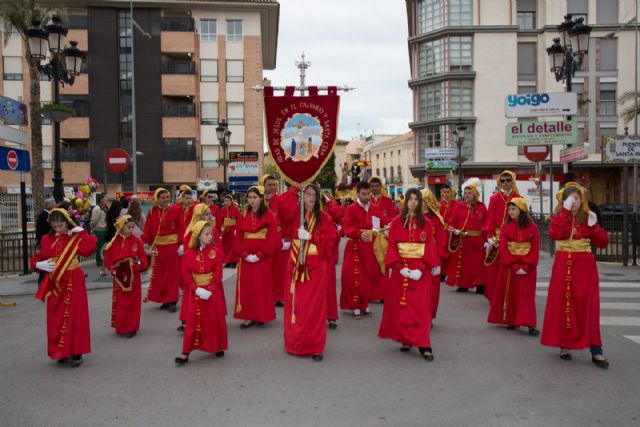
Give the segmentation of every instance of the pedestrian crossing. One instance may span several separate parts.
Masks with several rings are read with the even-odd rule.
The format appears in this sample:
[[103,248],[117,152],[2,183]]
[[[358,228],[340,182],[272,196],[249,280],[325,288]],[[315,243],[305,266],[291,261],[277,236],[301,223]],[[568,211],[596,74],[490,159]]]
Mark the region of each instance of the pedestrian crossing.
[[[632,328],[640,328],[640,291],[640,283],[634,282],[608,281],[602,281],[600,284],[600,306],[601,312],[600,323],[603,328],[615,333],[619,330],[623,337],[637,344],[640,344],[640,329],[636,330]],[[547,296],[549,281],[538,281],[537,285],[536,296],[545,297]],[[626,335],[630,332],[637,333]]]

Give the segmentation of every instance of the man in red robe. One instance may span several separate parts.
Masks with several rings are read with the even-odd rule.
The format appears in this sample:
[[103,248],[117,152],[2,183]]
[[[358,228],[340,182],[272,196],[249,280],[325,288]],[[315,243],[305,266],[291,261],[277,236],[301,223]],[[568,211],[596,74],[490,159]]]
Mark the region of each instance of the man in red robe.
[[183,210],[177,205],[172,205],[170,192],[163,188],[158,188],[154,195],[154,205],[148,213],[141,239],[145,244],[151,247],[150,251],[153,255],[151,280],[145,300],[162,303],[161,309],[165,309],[173,313],[177,311],[178,289],[180,282],[180,257],[184,250],[182,243],[185,230]]
[[380,268],[374,252],[374,239],[373,224],[381,221],[377,206],[370,204],[370,187],[368,183],[360,181],[357,186],[357,202],[348,207],[345,212],[343,231],[348,238],[344,254],[341,276],[341,285],[340,308],[344,310],[352,310],[355,318],[360,318],[361,314],[369,314],[370,310],[368,305],[370,288],[376,285],[382,276]]
[[223,197],[224,205],[219,210],[216,217],[216,226],[220,235],[222,236],[221,241],[222,245],[223,261],[225,267],[236,268],[238,260],[238,257],[234,250],[234,245],[236,230],[236,226],[238,219],[241,214],[239,209],[235,204],[231,194],[225,194]]
[[280,197],[277,193],[278,187],[278,181],[274,176],[267,174],[261,177],[258,184],[264,187],[264,198],[265,204],[273,214],[277,222],[277,229],[281,243],[280,250],[276,250],[273,256],[272,262],[273,286],[272,290],[275,307],[284,307],[284,284],[286,268],[291,242],[291,238],[288,234],[288,227],[283,227],[283,222],[280,213]]
[[[485,251],[491,250],[492,245],[497,251],[500,233],[503,226],[508,218],[507,211],[509,202],[514,198],[520,198],[516,184],[516,173],[505,169],[497,178],[497,183],[499,190],[490,197],[487,215],[483,228],[487,240],[484,245]],[[484,293],[486,298],[491,301],[493,289],[498,279],[500,264],[496,256],[494,260],[487,268],[487,278]]]
[[[373,176],[369,181],[371,196],[371,205],[377,207],[380,217],[380,228],[384,228],[390,225],[393,219],[399,214],[395,204],[390,197],[386,194],[386,190],[382,183],[381,179],[377,176]],[[388,287],[388,274],[383,274],[377,282],[373,283],[369,291],[369,296],[370,300],[384,300],[386,291]],[[386,230],[385,235],[389,232]]]
[[444,185],[440,191],[441,197],[439,202],[440,208],[440,214],[445,222],[445,226],[449,225],[448,224],[448,220],[454,209],[456,203],[453,191],[449,185]]

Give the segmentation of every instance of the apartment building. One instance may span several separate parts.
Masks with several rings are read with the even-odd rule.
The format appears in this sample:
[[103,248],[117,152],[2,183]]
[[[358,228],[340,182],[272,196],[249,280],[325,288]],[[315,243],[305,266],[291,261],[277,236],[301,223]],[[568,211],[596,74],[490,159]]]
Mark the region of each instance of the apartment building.
[[[83,72],[72,86],[60,87],[61,103],[73,107],[77,114],[61,124],[61,157],[65,186],[81,183],[90,175],[102,182],[106,177],[111,191],[132,189],[132,170],[118,174],[105,172],[105,154],[110,149],[120,147],[132,152],[132,84],[135,71],[135,112],[139,191],[151,190],[160,185],[195,184],[199,178],[223,180],[223,171],[217,161],[223,154],[214,128],[225,118],[232,133],[228,152],[257,151],[262,165],[263,125],[263,106],[261,94],[251,88],[262,83],[264,70],[273,70],[276,64],[279,18],[279,5],[276,0],[194,1],[157,0],[134,3],[134,19],[141,29],[131,32],[130,1],[110,0],[66,0],[68,33],[67,40],[75,40],[86,55]],[[21,38],[13,36],[0,45],[3,75],[2,94],[28,102],[29,80]],[[44,122],[43,129],[45,184],[51,186],[53,142],[51,124]],[[52,101],[52,84],[43,77],[41,83],[42,102]],[[17,185],[17,176],[0,173],[0,178],[5,186]]]

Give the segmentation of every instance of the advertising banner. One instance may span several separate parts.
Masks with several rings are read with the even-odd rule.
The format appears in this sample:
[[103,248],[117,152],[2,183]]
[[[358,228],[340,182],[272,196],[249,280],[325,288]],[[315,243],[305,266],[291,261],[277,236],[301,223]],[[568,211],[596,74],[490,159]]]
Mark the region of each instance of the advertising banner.
[[577,125],[575,121],[557,121],[547,122],[538,121],[534,122],[511,122],[507,124],[505,129],[507,146],[544,145],[569,145],[577,143]]

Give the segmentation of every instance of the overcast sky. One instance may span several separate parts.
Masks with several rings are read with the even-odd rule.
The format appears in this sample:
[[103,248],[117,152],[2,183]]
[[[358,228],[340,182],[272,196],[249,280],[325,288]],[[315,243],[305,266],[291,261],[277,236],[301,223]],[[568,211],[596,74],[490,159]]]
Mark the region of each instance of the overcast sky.
[[294,65],[303,51],[312,64],[307,73],[307,85],[346,85],[355,87],[356,91],[341,93],[339,128],[339,138],[348,140],[360,134],[397,134],[409,131],[408,124],[412,117],[411,94],[407,84],[410,77],[407,41],[407,23],[405,1],[399,0],[280,0],[280,20],[276,70],[263,72],[276,86],[295,85],[299,84],[299,71]]

